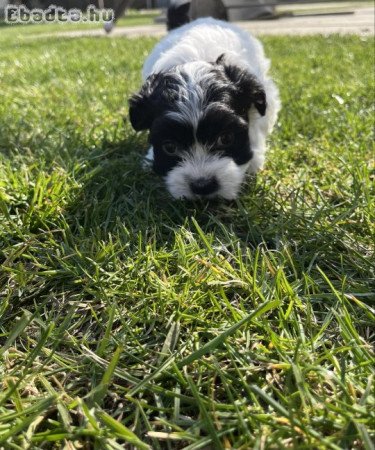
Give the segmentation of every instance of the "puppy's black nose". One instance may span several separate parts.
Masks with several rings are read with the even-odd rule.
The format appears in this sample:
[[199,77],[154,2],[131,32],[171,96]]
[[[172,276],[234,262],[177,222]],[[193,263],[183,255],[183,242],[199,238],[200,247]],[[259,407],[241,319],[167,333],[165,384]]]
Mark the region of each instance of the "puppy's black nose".
[[203,195],[201,196],[209,195],[215,192],[219,189],[219,185],[217,180],[215,177],[207,178],[203,178],[203,177],[195,180],[190,183],[190,187],[192,192],[197,195]]

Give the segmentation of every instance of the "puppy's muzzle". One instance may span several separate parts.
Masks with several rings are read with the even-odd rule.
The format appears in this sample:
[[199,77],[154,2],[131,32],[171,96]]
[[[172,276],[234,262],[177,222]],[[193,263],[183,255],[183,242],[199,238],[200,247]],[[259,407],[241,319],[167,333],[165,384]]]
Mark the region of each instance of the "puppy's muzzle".
[[193,194],[201,196],[205,196],[213,194],[219,190],[219,184],[216,178],[217,177],[204,178],[202,177],[190,182],[190,188]]

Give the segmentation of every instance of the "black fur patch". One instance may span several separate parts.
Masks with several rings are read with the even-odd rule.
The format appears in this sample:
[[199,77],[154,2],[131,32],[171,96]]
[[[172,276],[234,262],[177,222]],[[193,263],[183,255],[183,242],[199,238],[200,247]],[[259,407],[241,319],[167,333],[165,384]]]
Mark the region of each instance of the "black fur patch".
[[[191,125],[171,119],[165,116],[162,116],[155,120],[150,131],[150,142],[154,150],[154,160],[153,167],[155,172],[161,175],[166,175],[169,170],[176,166],[181,160],[181,156],[191,148],[194,143],[194,131]],[[163,150],[163,144],[167,141],[171,141],[177,143],[178,150],[175,155],[166,154]]]
[[247,112],[253,104],[261,116],[265,115],[267,105],[266,100],[266,95],[263,86],[255,76],[250,73],[244,68],[238,66],[225,63],[225,53],[216,60],[216,65],[221,66],[226,76],[232,84],[232,88],[233,107],[240,113]]
[[129,101],[130,106],[129,111],[130,120],[133,127],[136,131],[150,129],[153,121],[164,111],[169,108],[172,109],[178,97],[178,81],[172,73],[157,73],[148,77],[141,89],[139,93],[133,95]]
[[[199,122],[196,136],[198,141],[209,148],[211,152],[220,154],[224,156],[232,158],[236,164],[241,165],[249,161],[252,157],[248,132],[248,125],[246,121],[237,115],[234,115],[232,111],[221,105],[213,105],[207,109],[206,113]],[[233,142],[228,145],[223,147],[218,144],[218,138],[224,134],[233,134]]]

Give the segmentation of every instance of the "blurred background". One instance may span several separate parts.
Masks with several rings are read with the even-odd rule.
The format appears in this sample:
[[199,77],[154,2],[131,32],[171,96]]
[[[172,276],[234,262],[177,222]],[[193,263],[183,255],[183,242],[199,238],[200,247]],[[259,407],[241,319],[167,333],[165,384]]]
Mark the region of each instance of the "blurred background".
[[[220,19],[232,21],[253,21],[258,20],[264,23],[252,25],[255,33],[270,34],[284,34],[288,33],[305,34],[318,33],[325,34],[334,32],[347,33],[374,34],[374,11],[373,2],[364,0],[252,0],[151,0],[0,0],[0,25],[4,23],[4,14],[8,4],[17,5],[23,5],[29,9],[39,8],[44,10],[54,5],[62,7],[67,10],[75,8],[85,13],[89,5],[93,5],[99,9],[108,8],[114,11],[115,21],[120,26],[150,25],[159,24],[159,28],[149,28],[148,34],[159,34],[164,30],[168,18],[177,26],[188,18],[192,20],[199,17],[212,16]],[[104,28],[108,33],[114,29],[114,23],[101,24],[88,23],[63,24],[76,28],[100,28]],[[266,25],[263,21],[273,19],[272,25]],[[291,18],[304,19],[304,21],[298,20],[289,21]],[[275,26],[276,20],[280,23]]]

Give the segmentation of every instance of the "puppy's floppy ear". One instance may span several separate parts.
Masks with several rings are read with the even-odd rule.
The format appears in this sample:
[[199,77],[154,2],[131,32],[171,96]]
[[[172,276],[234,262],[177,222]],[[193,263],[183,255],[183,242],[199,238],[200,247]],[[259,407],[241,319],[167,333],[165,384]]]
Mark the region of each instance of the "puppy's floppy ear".
[[267,106],[266,95],[263,87],[259,80],[246,69],[235,65],[225,63],[225,53],[217,59],[216,63],[222,66],[226,76],[230,81],[234,90],[233,94],[234,94],[235,107],[243,111],[248,111],[253,104],[261,116],[265,115]]
[[137,131],[148,129],[151,127],[152,123],[156,116],[157,112],[157,106],[153,98],[153,94],[160,82],[161,74],[152,74],[147,79],[139,92],[131,97],[129,101],[129,111],[130,121],[134,129]]

